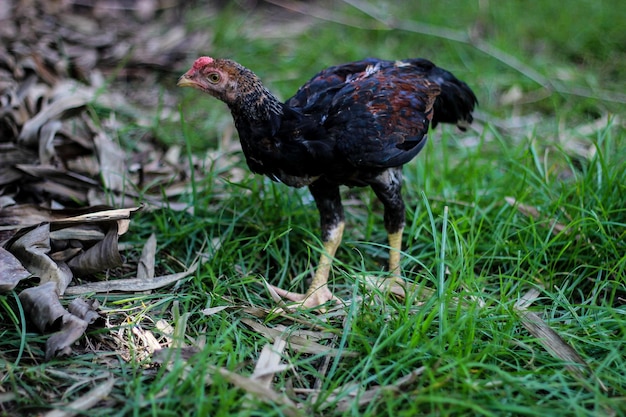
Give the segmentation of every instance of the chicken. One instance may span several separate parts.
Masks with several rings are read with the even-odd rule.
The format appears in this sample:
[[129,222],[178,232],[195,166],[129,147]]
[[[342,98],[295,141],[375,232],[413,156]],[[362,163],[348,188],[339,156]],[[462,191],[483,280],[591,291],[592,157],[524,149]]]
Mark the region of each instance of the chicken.
[[319,210],[323,251],[308,290],[303,295],[273,287],[280,296],[307,308],[317,308],[335,298],[327,286],[330,269],[344,231],[344,215],[339,186],[370,186],[384,207],[384,223],[388,236],[389,249],[388,284],[399,282],[402,235],[405,222],[405,205],[401,194],[402,180],[402,166],[415,157],[425,145],[429,126],[435,127],[439,123],[457,124],[463,130],[473,119],[472,112],[477,102],[476,96],[466,84],[426,59],[411,59],[392,61],[371,58],[331,67],[321,71],[299,89],[293,97],[282,103],[267,89],[253,72],[232,60],[200,57],[178,81],[178,86],[195,88],[211,95],[227,104],[232,114],[248,166],[254,172],[293,187],[308,187]]

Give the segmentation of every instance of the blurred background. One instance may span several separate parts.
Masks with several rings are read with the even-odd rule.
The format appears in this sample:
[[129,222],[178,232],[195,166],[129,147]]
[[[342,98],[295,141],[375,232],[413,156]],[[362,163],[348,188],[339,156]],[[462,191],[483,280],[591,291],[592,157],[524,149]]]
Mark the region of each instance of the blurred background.
[[[564,4],[556,2],[534,4],[523,1],[422,1],[406,2],[355,0],[336,1],[248,0],[237,1],[111,0],[59,0],[53,1],[7,0],[0,7],[0,81],[0,90],[6,94],[8,84],[23,82],[32,70],[49,86],[61,78],[74,78],[86,83],[113,86],[130,101],[149,110],[135,116],[154,120],[156,108],[158,119],[167,122],[176,111],[178,91],[174,88],[176,79],[199,54],[232,58],[255,71],[282,99],[286,98],[319,69],[368,56],[390,59],[413,57],[425,57],[458,75],[476,90],[480,101],[480,119],[508,125],[530,123],[535,119],[511,120],[511,116],[557,117],[561,123],[585,123],[623,110],[626,100],[623,83],[626,73],[626,32],[622,29],[626,16],[626,5],[612,1],[577,0]],[[205,128],[217,135],[224,126],[219,115],[221,106],[216,103],[209,106],[219,114],[208,115],[200,110],[196,117],[206,119]],[[17,133],[20,122],[10,123],[4,120],[0,124],[0,131]],[[180,140],[175,131],[166,127],[161,139],[167,142]],[[206,100],[185,92],[190,100]]]

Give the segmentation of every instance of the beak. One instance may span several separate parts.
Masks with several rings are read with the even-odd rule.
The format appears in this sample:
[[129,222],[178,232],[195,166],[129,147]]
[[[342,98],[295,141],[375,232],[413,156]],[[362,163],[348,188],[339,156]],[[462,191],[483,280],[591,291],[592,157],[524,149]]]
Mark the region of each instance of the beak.
[[198,87],[198,83],[189,77],[188,73],[186,73],[180,77],[177,83],[177,86],[182,87]]

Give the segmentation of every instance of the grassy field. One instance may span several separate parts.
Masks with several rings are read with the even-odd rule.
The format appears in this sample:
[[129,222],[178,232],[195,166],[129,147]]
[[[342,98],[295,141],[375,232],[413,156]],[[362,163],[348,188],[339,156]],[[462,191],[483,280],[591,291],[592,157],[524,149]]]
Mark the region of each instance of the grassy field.
[[[190,27],[207,29],[212,39],[204,51],[190,51],[189,65],[198,54],[232,58],[252,69],[284,100],[320,68],[368,56],[391,59],[422,56],[453,72],[475,89],[480,103],[472,128],[462,134],[449,125],[436,128],[422,153],[404,168],[407,216],[402,267],[406,280],[417,285],[405,300],[386,295],[366,285],[369,278],[385,276],[386,250],[381,205],[369,189],[343,189],[347,218],[346,233],[331,274],[332,289],[345,302],[323,313],[298,311],[284,315],[270,314],[275,305],[263,282],[300,291],[305,288],[321,249],[317,212],[307,190],[292,189],[251,174],[245,166],[228,111],[222,103],[193,91],[180,91],[179,118],[149,128],[165,145],[183,145],[189,154],[206,161],[206,177],[190,179],[194,187],[184,198],[195,214],[167,209],[139,213],[124,241],[132,248],[124,255],[134,260],[150,233],[158,237],[157,269],[164,273],[176,272],[202,260],[194,275],[155,293],[96,295],[108,317],[108,328],[90,332],[72,356],[41,363],[44,336],[23,332],[19,314],[9,312],[10,298],[2,298],[2,350],[24,352],[8,368],[4,387],[23,394],[6,413],[28,415],[64,405],[109,380],[114,384],[110,393],[87,412],[92,416],[255,416],[354,415],[617,416],[626,414],[626,149],[624,78],[626,74],[626,31],[622,29],[626,6],[612,2],[578,0],[567,5],[557,3],[420,1],[411,6],[353,0],[326,4],[283,2],[301,14],[264,3],[251,9],[231,4],[218,12],[197,6],[184,17]],[[151,336],[160,347],[174,348],[151,355]],[[123,128],[119,137],[128,144],[141,135],[125,136]],[[175,79],[164,81],[162,89],[174,89]],[[127,132],[138,130],[129,119]]]

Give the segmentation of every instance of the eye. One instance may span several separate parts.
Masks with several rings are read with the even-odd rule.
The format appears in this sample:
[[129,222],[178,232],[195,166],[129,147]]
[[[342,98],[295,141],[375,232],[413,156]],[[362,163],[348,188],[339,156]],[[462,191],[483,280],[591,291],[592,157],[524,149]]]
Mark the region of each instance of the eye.
[[210,83],[218,83],[220,80],[220,74],[216,72],[211,72],[213,73],[208,74],[207,79]]

